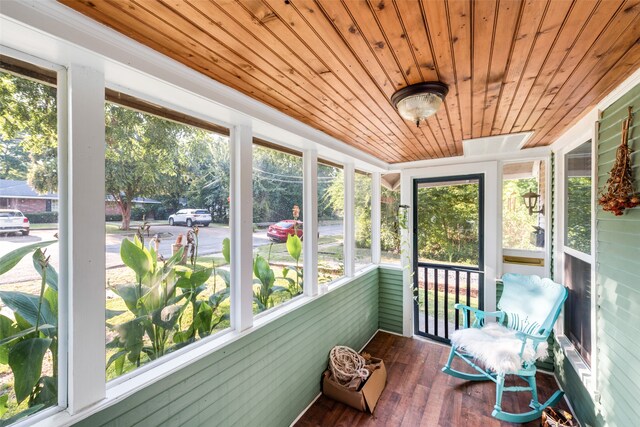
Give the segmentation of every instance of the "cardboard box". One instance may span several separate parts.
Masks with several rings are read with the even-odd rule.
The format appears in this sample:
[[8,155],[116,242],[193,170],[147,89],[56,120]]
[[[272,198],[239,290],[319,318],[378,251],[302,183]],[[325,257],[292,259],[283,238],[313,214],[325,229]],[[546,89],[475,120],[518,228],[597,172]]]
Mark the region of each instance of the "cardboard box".
[[324,394],[329,397],[361,411],[373,413],[374,409],[385,386],[387,375],[385,365],[381,359],[372,358],[371,360],[375,362],[380,362],[380,367],[371,374],[360,391],[352,391],[330,378],[330,370],[325,371],[323,375],[322,388]]

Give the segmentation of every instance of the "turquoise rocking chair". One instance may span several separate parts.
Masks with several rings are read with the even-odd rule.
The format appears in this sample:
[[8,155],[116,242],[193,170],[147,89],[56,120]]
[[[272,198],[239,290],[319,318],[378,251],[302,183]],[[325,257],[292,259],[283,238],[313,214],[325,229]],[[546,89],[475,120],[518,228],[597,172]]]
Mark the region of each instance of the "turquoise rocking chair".
[[[568,293],[565,287],[548,279],[542,279],[537,276],[527,276],[516,274],[505,274],[502,279],[505,288],[498,304],[499,312],[486,312],[461,304],[456,304],[455,308],[463,311],[464,325],[468,325],[469,316],[472,312],[475,318],[471,327],[455,331],[451,336],[452,346],[448,360],[442,371],[455,377],[471,381],[483,381],[490,380],[496,383],[496,402],[492,413],[493,417],[507,422],[524,423],[541,417],[543,410],[547,407],[556,405],[565,393],[558,389],[544,404],[538,401],[536,382],[536,360],[546,357],[548,338],[559,315]],[[504,391],[511,392],[531,391],[532,397],[530,406],[533,410],[523,413],[510,413],[502,410],[502,396]],[[478,374],[465,373],[452,368],[451,363],[456,355],[476,370]],[[528,387],[518,386],[504,387],[505,375],[516,375],[527,381]],[[498,322],[486,322],[486,318],[496,318]]]

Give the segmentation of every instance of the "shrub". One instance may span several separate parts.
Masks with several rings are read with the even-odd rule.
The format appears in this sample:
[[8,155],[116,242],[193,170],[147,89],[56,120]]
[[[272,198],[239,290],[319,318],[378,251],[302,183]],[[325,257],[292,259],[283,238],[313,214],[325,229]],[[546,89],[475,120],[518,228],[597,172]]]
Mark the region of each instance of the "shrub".
[[142,220],[146,213],[146,211],[143,207],[133,206],[131,209],[131,220],[135,220],[138,221]]
[[121,222],[122,220],[122,215],[120,214],[109,214],[105,215],[105,220],[108,222]]
[[47,223],[58,223],[58,212],[42,212],[40,213],[32,213],[24,215],[29,219],[30,223],[34,224]]

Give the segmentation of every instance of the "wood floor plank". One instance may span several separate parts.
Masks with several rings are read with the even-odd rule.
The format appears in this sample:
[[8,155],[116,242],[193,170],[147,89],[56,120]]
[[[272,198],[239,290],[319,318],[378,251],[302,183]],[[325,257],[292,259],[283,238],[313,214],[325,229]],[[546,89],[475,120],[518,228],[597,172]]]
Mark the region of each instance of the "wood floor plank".
[[[373,356],[383,358],[387,369],[387,384],[378,402],[373,415],[358,411],[343,404],[322,396],[314,403],[295,425],[299,427],[322,426],[432,426],[454,427],[463,426],[513,427],[519,424],[501,422],[491,416],[495,400],[495,386],[493,382],[468,382],[442,373],[441,368],[448,358],[449,347],[418,338],[407,338],[379,331],[364,350]],[[505,393],[503,397],[503,409],[513,412],[524,412],[529,410],[530,395],[526,393]],[[539,400],[544,402],[558,387],[555,378],[549,374],[537,373]],[[467,365],[456,358],[453,368],[471,372]],[[506,385],[526,385],[522,379],[508,378]],[[523,425],[530,427],[539,426],[539,419]],[[563,399],[558,406],[565,410],[569,410]]]

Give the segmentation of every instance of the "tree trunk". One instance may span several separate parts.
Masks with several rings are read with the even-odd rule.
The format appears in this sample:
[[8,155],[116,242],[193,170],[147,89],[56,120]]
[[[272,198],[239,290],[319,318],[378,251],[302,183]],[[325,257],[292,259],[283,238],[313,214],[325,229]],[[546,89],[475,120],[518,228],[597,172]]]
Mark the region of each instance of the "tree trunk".
[[120,196],[116,197],[114,194],[114,198],[120,210],[122,217],[121,230],[130,230],[131,214],[131,209],[132,205],[131,198],[128,197],[124,199]]

